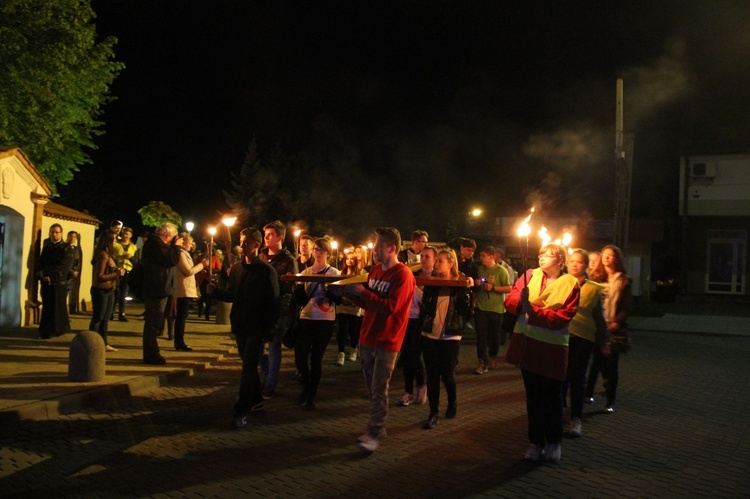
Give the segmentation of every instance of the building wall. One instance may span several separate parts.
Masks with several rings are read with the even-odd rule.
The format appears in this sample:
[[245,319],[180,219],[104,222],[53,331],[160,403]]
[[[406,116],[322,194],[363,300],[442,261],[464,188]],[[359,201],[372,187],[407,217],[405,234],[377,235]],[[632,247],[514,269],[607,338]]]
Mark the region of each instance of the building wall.
[[19,158],[12,155],[0,157],[0,215],[6,225],[5,240],[2,262],[3,281],[0,311],[0,326],[9,327],[16,327],[24,322],[24,307],[33,275],[30,268],[30,255],[34,242],[33,225],[35,206],[30,193],[47,194]]
[[[750,235],[750,155],[683,156],[680,162],[680,201],[679,212],[682,217],[681,262],[684,290],[688,293],[702,294],[707,292],[707,282],[709,274],[708,250],[709,242],[709,232],[733,232],[740,231]],[[737,270],[746,276],[746,269],[742,268],[742,263],[748,261],[747,243],[743,254],[739,255]]]

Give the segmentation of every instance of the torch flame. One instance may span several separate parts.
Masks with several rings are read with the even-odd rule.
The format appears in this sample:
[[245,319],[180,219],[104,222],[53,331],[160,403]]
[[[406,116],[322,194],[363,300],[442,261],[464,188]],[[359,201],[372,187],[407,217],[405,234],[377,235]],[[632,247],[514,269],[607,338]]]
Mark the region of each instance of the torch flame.
[[519,227],[517,233],[519,237],[528,237],[531,231],[529,224],[529,222],[536,208],[532,207],[528,216],[524,220]]
[[551,237],[548,233],[546,227],[542,226],[540,230],[538,231],[537,235],[541,238],[542,242],[541,246],[545,246],[550,243],[551,239]]
[[562,243],[563,246],[570,247],[570,246],[572,242],[572,236],[569,232],[565,232],[563,236]]

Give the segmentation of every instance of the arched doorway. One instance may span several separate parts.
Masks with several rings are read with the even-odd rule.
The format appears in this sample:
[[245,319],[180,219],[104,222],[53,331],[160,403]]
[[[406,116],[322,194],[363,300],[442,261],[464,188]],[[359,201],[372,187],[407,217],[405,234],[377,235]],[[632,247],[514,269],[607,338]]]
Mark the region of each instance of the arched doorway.
[[24,218],[17,212],[6,206],[0,206],[0,327],[17,327],[21,322],[21,297],[25,298],[26,294],[22,292],[24,285],[22,278],[24,265],[23,258],[23,243],[25,239],[24,228]]

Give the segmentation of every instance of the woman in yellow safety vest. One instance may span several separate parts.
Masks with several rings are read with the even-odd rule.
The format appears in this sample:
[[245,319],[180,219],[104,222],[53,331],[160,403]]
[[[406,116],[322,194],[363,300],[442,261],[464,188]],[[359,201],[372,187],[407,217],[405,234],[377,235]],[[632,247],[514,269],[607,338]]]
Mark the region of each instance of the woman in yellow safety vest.
[[525,455],[525,459],[535,461],[543,459],[556,463],[560,460],[561,450],[563,410],[562,403],[562,384],[567,372],[569,331],[568,325],[577,312],[580,290],[577,279],[565,273],[566,249],[558,244],[548,244],[541,248],[539,254],[539,268],[527,270],[524,276],[519,278],[505,302],[506,309],[519,316],[505,360],[519,367],[523,376],[527,402],[528,434],[531,445]]

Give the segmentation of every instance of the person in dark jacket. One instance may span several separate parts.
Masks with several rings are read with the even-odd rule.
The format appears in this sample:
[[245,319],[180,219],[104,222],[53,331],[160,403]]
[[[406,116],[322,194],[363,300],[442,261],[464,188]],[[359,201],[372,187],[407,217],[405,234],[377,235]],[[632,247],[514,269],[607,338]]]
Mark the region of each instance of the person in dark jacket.
[[270,338],[278,316],[279,283],[276,270],[270,265],[259,258],[258,253],[263,237],[258,229],[246,228],[241,231],[239,241],[242,248],[244,257],[242,261],[234,264],[231,269],[227,289],[222,289],[212,283],[207,287],[208,292],[220,300],[233,303],[230,318],[232,331],[235,335],[239,353],[242,359],[242,371],[238,399],[234,407],[234,424],[238,429],[247,425],[247,413],[263,409],[263,402],[258,365],[262,342]]
[[166,365],[166,359],[161,355],[157,340],[163,324],[165,309],[168,298],[176,292],[176,271],[180,256],[183,239],[177,236],[177,227],[171,223],[166,223],[157,228],[155,237],[148,237],[142,249],[143,281],[141,290],[145,307],[143,337],[143,360],[145,364]]
[[71,248],[73,256],[73,272],[68,291],[69,314],[77,314],[80,310],[80,300],[79,293],[81,281],[81,274],[83,259],[80,241],[80,234],[75,231],[69,231],[67,235],[67,243]]
[[[293,287],[292,283],[279,281],[280,296],[279,301],[279,314],[274,330],[273,338],[268,342],[268,354],[262,356],[260,361],[265,380],[265,388],[263,394],[264,399],[274,398],[276,385],[278,381],[282,355],[282,337],[292,319],[292,299]],[[265,247],[259,253],[260,259],[273,266],[277,273],[278,278],[289,273],[298,274],[298,263],[292,254],[282,246],[286,233],[286,226],[281,222],[277,220],[264,225],[264,233]]]
[[67,293],[69,282],[73,277],[75,256],[74,251],[62,238],[63,231],[61,224],[53,224],[49,231],[49,238],[45,240],[37,265],[36,276],[41,282],[41,288],[42,312],[39,327],[39,339],[48,339],[53,336],[60,336],[70,331],[70,326],[67,305]]
[[[454,418],[457,412],[457,393],[455,375],[455,369],[458,361],[459,345],[462,336],[464,321],[470,310],[471,305],[470,288],[474,283],[471,277],[467,282],[467,287],[442,287],[433,286],[425,287],[422,303],[422,348],[427,374],[427,393],[430,409],[430,414],[424,426],[425,429],[432,429],[437,426],[439,419],[438,411],[441,378],[446,389],[448,401],[445,417],[449,419]],[[442,249],[436,254],[435,269],[438,276],[444,278],[459,278],[457,255],[452,249]]]

